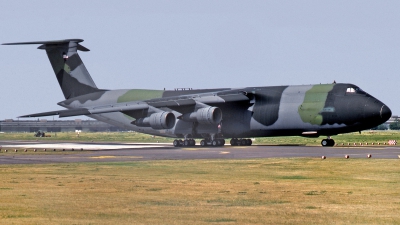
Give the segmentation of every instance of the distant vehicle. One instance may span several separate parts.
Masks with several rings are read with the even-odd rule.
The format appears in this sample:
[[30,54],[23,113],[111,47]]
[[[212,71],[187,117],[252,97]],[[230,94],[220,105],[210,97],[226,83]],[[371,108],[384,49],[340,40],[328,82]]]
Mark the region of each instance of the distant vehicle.
[[[329,136],[345,133],[359,131],[376,127],[389,119],[392,113],[387,106],[355,85],[346,83],[290,86],[256,87],[234,88],[204,89],[195,90],[188,88],[169,90],[145,90],[141,89],[115,90],[98,89],[76,51],[90,51],[85,47],[79,44],[83,39],[68,39],[64,40],[10,43],[2,44],[8,45],[40,44],[39,49],[45,50],[47,54],[65,98],[59,105],[68,109],[27,115],[21,117],[36,117],[56,115],[63,117],[85,115],[104,122],[139,132],[154,135],[178,138],[173,142],[174,146],[195,146],[194,138],[202,138],[199,145],[204,146],[208,145],[219,146],[224,145],[225,139],[230,138],[230,145],[252,145],[251,137],[286,136],[298,136],[311,137],[328,136],[320,142],[322,146],[332,146],[336,143]],[[116,74],[110,74],[114,79],[118,79]],[[134,79],[146,79],[145,75]],[[214,81],[207,82],[218,82],[217,76]],[[164,79],[174,79],[162,77],[160,81]]]
[[42,130],[38,130],[34,135],[36,137],[45,137],[45,132],[41,131]]

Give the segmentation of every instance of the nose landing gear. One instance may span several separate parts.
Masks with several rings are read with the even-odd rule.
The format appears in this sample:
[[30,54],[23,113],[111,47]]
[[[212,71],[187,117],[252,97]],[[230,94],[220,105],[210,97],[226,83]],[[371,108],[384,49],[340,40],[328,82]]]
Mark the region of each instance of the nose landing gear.
[[330,147],[335,145],[335,141],[333,139],[327,138],[329,139],[324,139],[321,141],[321,145],[324,147]]

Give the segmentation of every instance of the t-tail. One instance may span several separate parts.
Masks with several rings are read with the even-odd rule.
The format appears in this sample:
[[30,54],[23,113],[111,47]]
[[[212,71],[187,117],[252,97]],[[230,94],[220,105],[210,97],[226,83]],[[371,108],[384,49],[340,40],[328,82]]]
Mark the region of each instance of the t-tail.
[[66,99],[68,99],[79,96],[95,92],[100,91],[95,84],[86,68],[77,52],[78,50],[83,51],[90,51],[82,45],[78,44],[84,40],[80,39],[67,39],[65,40],[43,41],[11,43],[5,43],[2,45],[16,45],[37,44],[41,44],[38,49],[46,50],[49,59],[60,86]]

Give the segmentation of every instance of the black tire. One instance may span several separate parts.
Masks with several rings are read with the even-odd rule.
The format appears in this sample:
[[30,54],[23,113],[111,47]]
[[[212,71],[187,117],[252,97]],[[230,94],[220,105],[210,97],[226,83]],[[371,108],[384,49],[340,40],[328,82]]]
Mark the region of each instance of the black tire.
[[190,140],[184,140],[183,143],[184,146],[190,146]]
[[241,139],[240,143],[242,147],[243,146],[246,146],[247,144],[247,143],[246,139]]
[[205,140],[201,140],[200,143],[201,146],[203,147],[207,146],[207,144]]
[[194,139],[191,139],[190,142],[190,146],[195,146],[196,143]]
[[213,147],[218,146],[218,141],[217,140],[213,140],[211,144],[212,144]]
[[324,139],[321,141],[321,145],[324,147],[331,147],[335,145],[335,141],[332,139]]
[[173,141],[174,148],[175,147],[179,147],[180,145],[179,139],[178,141],[177,139]]
[[247,139],[246,141],[248,146],[251,146],[252,144],[252,140],[251,139]]
[[231,139],[230,142],[231,146],[237,146],[237,143],[236,139]]

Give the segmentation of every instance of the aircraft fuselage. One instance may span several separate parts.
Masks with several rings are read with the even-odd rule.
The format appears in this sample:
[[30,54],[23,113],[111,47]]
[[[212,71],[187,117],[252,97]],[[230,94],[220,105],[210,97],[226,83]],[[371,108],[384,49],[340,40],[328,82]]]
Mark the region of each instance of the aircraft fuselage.
[[[138,89],[126,90],[102,91],[81,96],[63,101],[58,104],[69,109],[136,101],[157,106],[158,101],[175,101],[190,100],[201,101],[210,96],[217,97],[224,93],[220,103],[215,103],[211,105],[222,109],[222,120],[219,127],[215,125],[196,124],[193,122],[177,119],[174,127],[170,129],[162,129],[156,130],[149,127],[139,127],[130,123],[135,119],[135,115],[128,115],[118,112],[107,113],[99,115],[91,115],[91,117],[99,120],[139,132],[168,137],[182,137],[186,134],[191,133],[193,138],[200,138],[209,133],[219,133],[225,138],[246,137],[283,136],[298,136],[315,137],[321,135],[329,136],[343,133],[359,131],[377,126],[391,117],[391,110],[381,102],[352,84],[324,84],[318,85],[281,86],[265,87],[252,87],[233,89],[210,89],[165,91],[159,90],[142,90]],[[178,117],[187,111],[193,111],[193,107],[189,106],[185,109],[177,105],[161,108],[167,111],[171,111]],[[226,103],[224,98],[230,93],[243,93],[249,100],[235,101]]]

